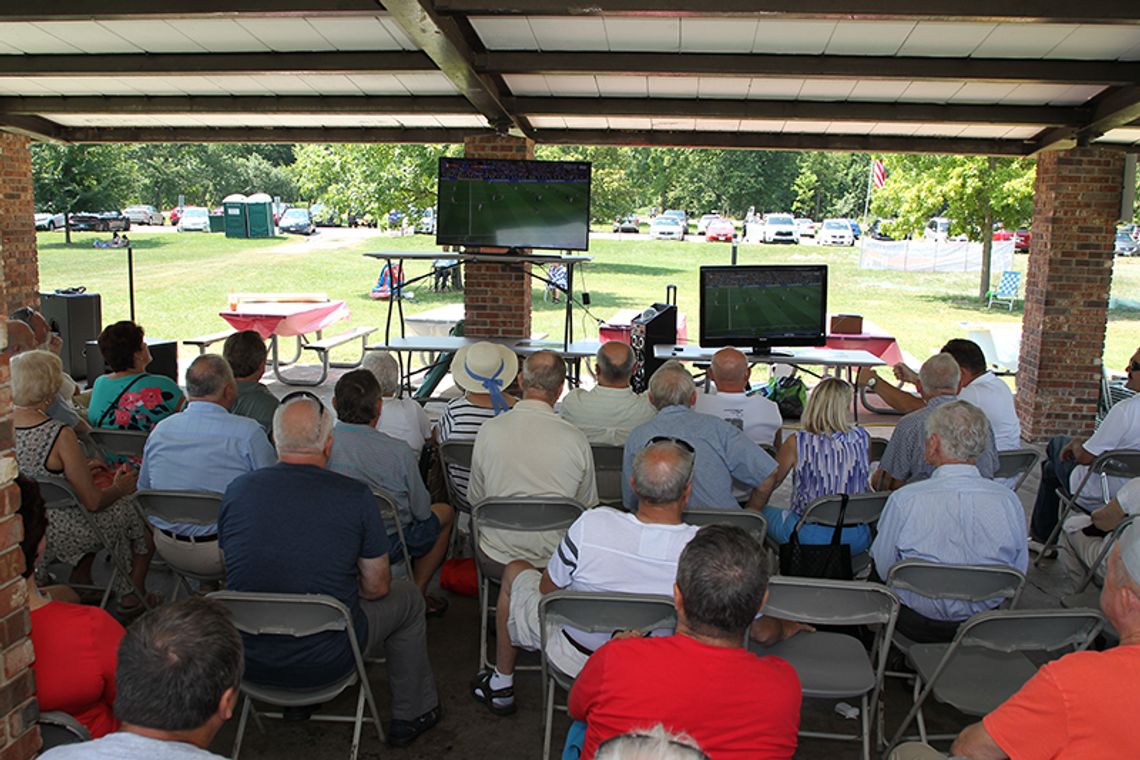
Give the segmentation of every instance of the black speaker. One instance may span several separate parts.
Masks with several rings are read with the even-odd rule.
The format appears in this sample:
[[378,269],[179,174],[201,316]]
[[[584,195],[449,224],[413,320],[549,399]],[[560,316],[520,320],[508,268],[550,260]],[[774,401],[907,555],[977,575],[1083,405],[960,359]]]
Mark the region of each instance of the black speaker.
[[[150,373],[164,375],[178,383],[177,346],[177,341],[144,337],[152,356],[152,361],[145,370]],[[92,387],[96,379],[106,373],[105,364],[97,343],[95,340],[86,342],[86,367],[88,387]]]
[[631,386],[638,394],[647,390],[649,378],[665,361],[654,358],[654,347],[660,344],[676,344],[677,324],[677,307],[671,304],[655,303],[641,315],[631,321],[630,342],[638,368],[631,380]]
[[54,293],[40,293],[40,311],[48,322],[61,336],[63,344],[61,355],[63,370],[75,379],[82,379],[86,377],[85,343],[97,339],[102,329],[101,304],[100,294],[94,293],[64,294]]

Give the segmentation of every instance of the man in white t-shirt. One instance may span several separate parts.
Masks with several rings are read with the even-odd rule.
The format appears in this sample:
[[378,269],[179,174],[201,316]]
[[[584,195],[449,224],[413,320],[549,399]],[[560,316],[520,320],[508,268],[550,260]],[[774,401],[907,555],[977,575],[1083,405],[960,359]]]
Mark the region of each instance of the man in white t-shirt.
[[[1103,548],[1105,536],[1115,530],[1125,518],[1140,515],[1140,478],[1133,478],[1123,485],[1113,499],[1104,508],[1096,510],[1092,515],[1078,514],[1071,517],[1065,522],[1061,543],[1062,549],[1061,558],[1071,579],[1077,583],[1089,567],[1093,565]],[[1097,576],[1103,579],[1105,567],[1104,563],[1097,570]]]
[[580,429],[591,444],[623,446],[630,431],[655,416],[657,411],[645,395],[635,393],[629,383],[636,366],[636,357],[628,344],[618,341],[610,341],[603,344],[597,352],[595,368],[597,383],[593,389],[585,390],[580,388],[570,391],[561,402],[560,413],[562,418]]
[[728,347],[715,352],[709,371],[710,378],[715,385],[715,393],[699,393],[693,410],[720,418],[740,429],[753,442],[778,448],[781,442],[781,429],[783,422],[778,405],[764,396],[757,394],[750,396],[746,394],[749,386],[751,368],[745,355],[735,348]]
[[971,403],[981,409],[989,421],[994,433],[998,451],[1007,451],[1021,448],[1021,430],[1020,421],[1016,413],[1013,394],[1008,385],[988,369],[984,354],[976,342],[963,339],[952,339],[942,348],[942,352],[952,355],[959,365],[961,376],[958,398]]
[[382,395],[382,410],[380,419],[376,427],[381,432],[406,443],[416,456],[420,455],[426,442],[431,439],[431,424],[422,406],[413,399],[398,398],[400,379],[399,368],[396,361],[389,353],[382,351],[367,352],[361,367],[370,371],[376,378],[380,386]]

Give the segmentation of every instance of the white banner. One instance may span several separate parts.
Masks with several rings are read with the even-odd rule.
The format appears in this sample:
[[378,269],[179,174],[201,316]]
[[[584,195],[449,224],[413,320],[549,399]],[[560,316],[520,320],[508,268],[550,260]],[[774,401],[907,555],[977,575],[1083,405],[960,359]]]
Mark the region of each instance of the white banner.
[[[924,240],[880,241],[863,236],[861,240],[860,268],[869,269],[923,272],[981,272],[982,244],[978,242],[937,242]],[[1012,269],[1014,251],[1012,240],[992,243],[991,272],[998,273]]]

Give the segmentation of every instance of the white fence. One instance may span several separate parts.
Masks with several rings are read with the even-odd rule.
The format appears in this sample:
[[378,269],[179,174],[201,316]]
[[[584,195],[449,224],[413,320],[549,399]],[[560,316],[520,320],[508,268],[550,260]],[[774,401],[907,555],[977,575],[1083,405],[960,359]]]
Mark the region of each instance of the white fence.
[[[977,242],[938,242],[922,240],[880,241],[863,236],[861,243],[860,268],[866,269],[923,272],[981,272],[982,244]],[[991,271],[997,273],[1012,269],[1014,251],[1012,240],[992,243]]]

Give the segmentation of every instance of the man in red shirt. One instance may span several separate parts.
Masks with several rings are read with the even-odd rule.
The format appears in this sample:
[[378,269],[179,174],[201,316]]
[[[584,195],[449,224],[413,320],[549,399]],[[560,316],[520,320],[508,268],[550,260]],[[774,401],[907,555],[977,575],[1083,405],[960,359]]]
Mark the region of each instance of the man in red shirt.
[[701,529],[681,553],[673,592],[678,619],[676,635],[662,638],[628,638],[611,640],[590,657],[570,693],[569,711],[572,717],[588,724],[581,760],[591,760],[599,744],[608,738],[660,724],[668,731],[688,733],[712,760],[757,760],[791,758],[796,750],[802,690],[795,670],[785,661],[775,657],[759,657],[742,648],[746,633],[766,598],[768,579],[761,545],[742,528],[714,524]]
[[1140,758],[1140,734],[1135,727],[1136,714],[1140,713],[1140,693],[1135,686],[1140,680],[1140,529],[1134,525],[1127,529],[1110,555],[1108,569],[1100,599],[1101,609],[1120,635],[1120,646],[1101,652],[1075,652],[1043,666],[1017,693],[979,722],[967,727],[957,738],[950,754],[980,760],[1071,758]]

